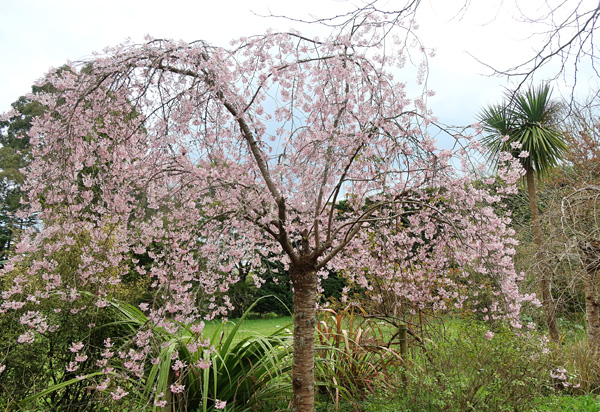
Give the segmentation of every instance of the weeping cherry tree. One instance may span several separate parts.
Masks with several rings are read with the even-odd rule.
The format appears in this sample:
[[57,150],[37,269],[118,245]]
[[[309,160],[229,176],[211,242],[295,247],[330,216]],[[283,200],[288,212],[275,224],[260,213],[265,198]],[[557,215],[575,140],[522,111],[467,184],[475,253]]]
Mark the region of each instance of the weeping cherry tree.
[[[25,274],[15,277],[2,296],[2,312],[32,307],[24,321],[30,328],[18,339],[25,344],[53,327],[34,304],[56,293],[77,304],[82,287],[98,296],[95,311],[107,306],[113,292],[131,269],[150,279],[155,299],[139,306],[153,324],[174,332],[181,325],[195,323],[200,331],[203,320],[226,315],[231,308],[225,291],[239,279],[234,268],[239,261],[253,266],[260,285],[261,256],[278,256],[290,273],[294,295],[293,406],[296,411],[314,411],[314,339],[319,278],[329,270],[337,270],[359,286],[370,289],[370,278],[384,279],[389,291],[419,307],[460,307],[468,300],[491,319],[509,318],[517,325],[520,304],[535,297],[519,295],[512,259],[515,242],[506,217],[496,216],[493,207],[521,176],[522,170],[509,153],[505,158],[507,167],[498,172],[508,187],[499,190],[472,179],[465,156],[477,148],[476,137],[452,137],[451,149],[439,149],[428,132],[435,120],[425,106],[425,96],[410,97],[407,85],[416,70],[409,70],[411,58],[402,20],[391,29],[380,25],[375,16],[362,16],[359,24],[347,25],[326,39],[310,38],[297,32],[274,33],[239,39],[228,48],[214,47],[202,41],[188,43],[151,39],[142,45],[126,44],[110,49],[88,61],[45,77],[58,92],[36,97],[48,108],[29,133],[34,155],[26,183],[30,212],[35,212],[42,223],[30,231],[17,248],[18,255],[3,269],[6,275],[35,255]],[[151,362],[151,328],[132,337],[131,351],[116,354],[107,344],[108,361],[97,369],[107,371],[113,359],[121,357],[128,376],[143,378],[144,366]],[[81,250],[76,273],[61,277],[53,256],[58,251],[71,249],[82,235],[88,240]],[[483,274],[495,292],[485,307],[477,301],[477,281]],[[124,392],[106,381],[96,389],[110,391],[117,400]],[[151,264],[138,261],[145,254],[151,257]],[[417,70],[415,83],[422,81],[422,70]],[[155,394],[158,403],[166,394]],[[73,347],[84,354],[85,347]]]

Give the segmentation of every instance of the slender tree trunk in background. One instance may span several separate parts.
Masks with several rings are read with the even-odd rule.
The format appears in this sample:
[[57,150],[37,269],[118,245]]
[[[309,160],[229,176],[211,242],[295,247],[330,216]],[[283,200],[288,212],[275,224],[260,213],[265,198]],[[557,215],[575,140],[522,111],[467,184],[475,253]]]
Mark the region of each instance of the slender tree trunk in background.
[[590,241],[580,245],[584,263],[586,268],[586,272],[584,278],[584,289],[586,305],[586,310],[588,345],[593,352],[600,355],[600,241]]
[[[546,315],[546,323],[548,328],[551,341],[558,344],[560,338],[556,318],[555,307],[552,301],[552,297],[547,272],[542,264],[540,271],[539,289],[542,305]],[[543,238],[541,228],[536,190],[534,176],[533,168],[527,168],[526,173],[526,179],[529,198],[530,207],[533,232],[533,236],[536,252],[536,259],[540,259],[542,250]]]
[[290,275],[294,289],[294,340],[292,373],[293,395],[293,412],[314,412],[314,355],[316,315],[317,279],[316,271],[309,265],[290,266]]
[[600,354],[600,275],[599,271],[594,271],[587,274],[584,280],[584,285],[586,305],[587,329],[589,347],[597,354]]

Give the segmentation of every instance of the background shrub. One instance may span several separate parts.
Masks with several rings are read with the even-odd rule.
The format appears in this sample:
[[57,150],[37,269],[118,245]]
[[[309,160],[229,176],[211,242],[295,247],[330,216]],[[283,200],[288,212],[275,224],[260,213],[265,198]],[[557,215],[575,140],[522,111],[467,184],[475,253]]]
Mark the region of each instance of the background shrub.
[[[97,298],[88,297],[78,301],[78,308],[85,299],[88,307],[74,316],[70,313],[71,303],[57,297],[44,301],[34,308],[47,316],[49,324],[59,326],[56,331],[40,334],[36,332],[34,344],[17,344],[18,337],[26,331],[26,327],[19,323],[19,318],[25,311],[14,312],[0,316],[0,356],[6,368],[0,376],[0,409],[8,411],[96,411],[103,410],[104,405],[95,390],[89,390],[90,381],[76,380],[76,376],[82,376],[97,370],[95,363],[101,356],[104,339],[109,336],[122,336],[122,332],[116,324],[102,329],[95,326],[111,323],[115,319],[108,310],[97,310],[93,303]],[[86,347],[87,360],[80,362],[77,371],[68,371],[67,367],[77,355],[69,350],[73,342],[82,342]],[[43,393],[47,388],[63,384],[74,379],[76,382],[47,393]],[[32,402],[22,405],[23,399],[42,394]]]
[[412,364],[405,368],[408,380],[406,388],[400,388],[393,394],[388,392],[388,398],[393,399],[396,410],[411,411],[517,411],[528,410],[536,403],[539,396],[553,391],[549,372],[553,368],[551,352],[546,349],[544,341],[535,332],[521,332],[500,326],[491,334],[484,324],[471,320],[453,322],[447,333],[434,341],[427,339],[423,350],[414,348],[412,356]]

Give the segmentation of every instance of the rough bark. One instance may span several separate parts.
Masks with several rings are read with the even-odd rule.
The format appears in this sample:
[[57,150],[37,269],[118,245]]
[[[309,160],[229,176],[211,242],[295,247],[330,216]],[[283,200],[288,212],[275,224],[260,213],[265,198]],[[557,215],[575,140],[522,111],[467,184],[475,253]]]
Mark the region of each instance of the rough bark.
[[293,393],[293,412],[314,412],[314,354],[316,315],[317,278],[315,268],[304,264],[290,266],[290,275],[294,288],[294,340],[292,373]]
[[[551,290],[547,272],[542,265],[539,274],[539,292],[542,304],[546,317],[546,323],[548,328],[551,341],[555,343],[559,343],[560,337],[556,319],[555,306],[552,301]],[[541,258],[543,239],[539,214],[539,210],[536,191],[533,168],[529,167],[526,171],[526,178],[529,200],[533,232],[533,236],[536,252],[536,261]]]

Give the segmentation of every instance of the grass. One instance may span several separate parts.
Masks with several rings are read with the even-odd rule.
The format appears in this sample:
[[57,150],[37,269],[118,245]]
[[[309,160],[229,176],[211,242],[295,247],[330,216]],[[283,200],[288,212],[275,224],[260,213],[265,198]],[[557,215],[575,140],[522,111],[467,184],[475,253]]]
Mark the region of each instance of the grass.
[[540,408],[535,411],[537,412],[600,412],[600,399],[598,396],[590,395],[582,395],[580,396],[561,396],[549,397],[542,400]]
[[[246,338],[258,335],[267,336],[283,328],[287,328],[293,331],[293,321],[291,316],[286,316],[282,317],[265,319],[245,319],[239,329],[234,339],[234,343]],[[212,336],[221,323],[221,320],[212,320],[214,321],[207,322],[204,331],[204,336]],[[225,335],[239,323],[239,319],[230,319],[223,327]]]
[[[261,335],[265,336],[273,333],[282,328],[287,328],[293,332],[293,320],[292,316],[286,316],[274,317],[268,316],[265,318],[246,318],[240,327],[234,340],[236,342],[246,337],[250,336]],[[375,322],[379,325],[377,333],[382,340],[389,339],[397,330],[392,326],[384,322]],[[211,321],[207,321],[204,330],[204,335],[208,337],[212,336],[222,322],[221,320],[217,319]],[[239,319],[229,319],[223,327],[226,335],[239,321]],[[332,315],[326,313],[319,313],[317,321],[325,320]],[[343,318],[343,328],[346,329],[350,327],[347,316]],[[354,319],[354,327],[358,327],[360,323],[358,319]]]

